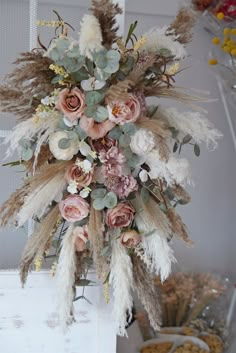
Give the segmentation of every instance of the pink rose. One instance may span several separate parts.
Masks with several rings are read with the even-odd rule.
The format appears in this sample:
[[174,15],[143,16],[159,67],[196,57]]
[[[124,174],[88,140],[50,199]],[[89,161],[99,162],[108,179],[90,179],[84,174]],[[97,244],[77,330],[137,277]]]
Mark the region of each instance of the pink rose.
[[103,171],[106,177],[109,175],[121,176],[123,172],[123,167],[126,160],[125,156],[123,155],[117,146],[112,146],[107,152],[102,150],[99,156],[100,161],[103,163]]
[[59,203],[59,207],[62,217],[68,221],[69,222],[74,222],[79,221],[87,217],[89,213],[89,204],[81,197],[77,195],[71,195],[66,198]]
[[136,179],[131,175],[123,175],[119,177],[117,176],[113,176],[115,177],[109,176],[107,177],[104,182],[105,185],[109,191],[113,191],[119,198],[123,198],[128,197],[128,196],[131,192],[139,190],[138,189],[138,185]]
[[66,180],[69,184],[71,181],[75,181],[78,185],[78,190],[82,189],[82,188],[90,185],[92,181],[93,177],[93,169],[87,172],[82,169],[77,163],[75,163],[69,167],[66,172],[65,177]]
[[141,241],[141,237],[139,233],[135,230],[129,230],[127,231],[122,233],[120,238],[121,244],[128,248],[135,248]]
[[111,228],[121,228],[126,227],[130,224],[133,219],[135,211],[133,207],[129,205],[129,203],[125,202],[127,203],[118,203],[114,208],[107,210],[106,217],[106,224]]
[[134,95],[130,94],[130,98],[127,102],[123,102],[118,100],[111,103],[107,106],[109,115],[109,120],[114,123],[123,125],[126,123],[134,122],[140,117],[141,113],[141,105],[139,99]]
[[82,130],[84,130],[91,139],[98,139],[103,137],[116,125],[107,119],[106,121],[100,123],[96,122],[95,122],[93,118],[89,118],[84,115],[80,118],[80,120],[79,124]]
[[77,119],[83,114],[85,107],[85,99],[84,95],[80,90],[80,89],[76,87],[71,90],[70,90],[66,88],[61,91],[60,91],[56,108],[62,111],[68,119],[71,123],[72,122]]
[[88,235],[87,226],[81,227],[78,226],[74,228],[73,232],[74,238],[75,236],[74,242],[76,251],[81,252],[85,250],[86,250],[86,244],[88,240]]

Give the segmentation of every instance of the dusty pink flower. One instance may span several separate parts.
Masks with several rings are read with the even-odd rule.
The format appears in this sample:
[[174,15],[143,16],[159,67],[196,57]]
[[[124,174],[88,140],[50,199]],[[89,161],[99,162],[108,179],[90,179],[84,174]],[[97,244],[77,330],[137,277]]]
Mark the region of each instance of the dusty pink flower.
[[126,157],[122,154],[117,146],[113,146],[106,152],[107,151],[102,151],[99,155],[100,160],[103,164],[103,171],[105,175],[106,176],[110,175],[121,176],[123,172],[123,166],[126,161]]
[[70,90],[66,88],[62,90],[59,94],[58,101],[56,107],[63,112],[69,121],[72,122],[77,119],[83,114],[85,107],[85,99],[84,95],[80,89],[76,87],[71,90]]
[[134,191],[138,190],[138,185],[136,179],[131,175],[122,175],[121,177],[111,176],[108,175],[104,182],[105,185],[109,191],[113,191],[119,198],[123,198],[128,197],[129,194]]
[[90,138],[94,139],[98,139],[103,137],[116,125],[107,119],[106,121],[100,123],[96,122],[95,122],[93,118],[89,118],[84,115],[80,118],[79,126],[80,124],[81,129],[85,131]]
[[141,241],[141,237],[139,233],[135,230],[128,230],[122,233],[120,238],[121,244],[128,248],[135,248]]
[[135,211],[133,207],[127,202],[125,203],[118,203],[114,208],[107,210],[106,217],[106,224],[111,228],[121,228],[126,227],[130,224],[133,219]]
[[107,137],[109,136],[103,136],[105,137],[95,140],[91,140],[90,143],[92,148],[98,153],[103,152],[107,152],[111,147],[116,146],[118,145],[118,141],[114,139]]
[[69,184],[71,181],[75,181],[78,185],[78,189],[80,190],[82,188],[90,185],[92,181],[93,177],[93,171],[95,170],[91,169],[89,172],[85,172],[82,168],[82,167],[77,164],[79,163],[75,163],[69,167],[66,172],[65,177],[66,180]]
[[77,195],[71,195],[66,198],[59,203],[59,207],[62,217],[68,221],[69,222],[74,222],[79,221],[87,217],[89,213],[89,204],[81,197]]
[[114,123],[123,125],[123,124],[127,123],[134,122],[140,117],[141,111],[141,105],[139,99],[134,95],[130,94],[130,98],[127,102],[123,102],[118,100],[111,103],[107,106],[108,111],[109,115],[109,120]]
[[81,252],[85,250],[86,250],[86,244],[88,240],[88,233],[87,226],[81,227],[78,226],[74,228],[73,233],[74,237],[74,242],[76,251]]

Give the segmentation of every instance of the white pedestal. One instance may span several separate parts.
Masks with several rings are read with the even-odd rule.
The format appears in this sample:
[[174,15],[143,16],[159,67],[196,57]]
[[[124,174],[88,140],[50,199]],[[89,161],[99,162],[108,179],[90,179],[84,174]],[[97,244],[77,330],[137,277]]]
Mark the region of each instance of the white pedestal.
[[4,353],[87,353],[116,353],[116,339],[115,330],[111,316],[111,305],[105,304],[100,286],[87,287],[85,293],[86,297],[92,302],[92,306],[84,300],[80,300],[75,303],[75,311],[76,321],[65,334],[57,324],[55,308],[56,304],[55,280],[50,277],[48,273],[31,273],[25,289],[21,289],[18,273],[14,271],[8,271],[4,272],[0,272],[0,351]]

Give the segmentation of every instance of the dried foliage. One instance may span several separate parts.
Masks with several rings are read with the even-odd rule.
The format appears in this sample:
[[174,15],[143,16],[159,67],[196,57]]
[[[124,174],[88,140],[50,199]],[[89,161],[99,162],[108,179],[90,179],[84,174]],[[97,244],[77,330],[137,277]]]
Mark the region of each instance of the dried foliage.
[[95,17],[97,18],[100,24],[102,32],[103,40],[103,45],[108,48],[117,40],[117,31],[119,27],[117,26],[116,19],[115,17],[119,14],[122,14],[122,10],[119,6],[118,4],[114,4],[111,0],[92,0],[92,6],[90,9]]
[[179,12],[175,19],[171,24],[169,28],[170,31],[177,35],[177,41],[183,44],[185,44],[191,41],[192,37],[192,30],[195,24],[196,20],[196,13],[189,8],[185,7],[184,7],[179,10]]
[[157,136],[164,139],[169,139],[167,138],[171,137],[171,131],[169,130],[169,126],[164,121],[151,119],[147,118],[144,118],[137,121],[136,124],[138,127],[139,128],[143,128],[151,131]]
[[61,217],[58,205],[55,205],[48,214],[38,226],[33,234],[28,240],[25,247],[21,260],[20,267],[20,275],[22,286],[26,283],[27,276],[31,265],[36,258],[40,258],[43,256],[46,249],[49,241],[56,231],[58,227],[58,222],[61,218]]
[[168,217],[170,226],[172,231],[175,236],[181,239],[186,243],[189,245],[192,245],[193,243],[190,239],[188,233],[186,225],[183,222],[181,218],[177,213],[175,210],[175,208],[169,208],[166,212],[166,216]]
[[[37,161],[36,172],[54,158],[50,150],[48,145],[43,145],[38,156]],[[29,173],[32,173],[35,159],[34,155],[33,158],[28,161],[26,161],[25,160],[24,165]]]
[[24,199],[28,194],[30,189],[30,185],[28,181],[26,181],[22,187],[18,189],[13,193],[11,194],[10,198],[3,203],[0,208],[0,227],[4,227],[8,224],[10,220],[14,218],[24,203]]
[[52,62],[48,57],[44,57],[42,51],[34,51],[22,53],[18,59],[13,63],[17,65],[13,72],[6,77],[6,84],[0,87],[0,109],[5,112],[12,112],[21,119],[26,119],[32,116],[36,108],[40,102],[40,99],[49,94],[54,90],[54,86],[51,81],[55,74],[48,68]]
[[128,79],[127,79],[123,81],[120,81],[117,83],[113,85],[112,84],[108,90],[107,90],[105,99],[107,104],[115,100],[119,97],[119,100],[126,102],[129,98],[129,92],[134,85],[135,85],[134,82]]
[[161,308],[159,304],[159,300],[157,292],[155,288],[153,280],[150,274],[147,270],[145,265],[139,257],[134,253],[131,258],[132,258],[133,268],[134,288],[140,300],[144,307],[147,312],[150,323],[153,329],[157,331],[160,329],[161,323]]
[[140,82],[144,76],[146,72],[149,68],[153,66],[157,59],[157,55],[155,54],[143,52],[144,53],[141,53],[137,62],[133,69],[129,74],[127,78],[133,82],[137,85],[138,83],[140,86]]
[[190,202],[191,201],[191,197],[187,191],[180,185],[176,185],[172,187],[171,190],[174,194],[177,199],[177,200],[181,200],[185,202],[186,204]]

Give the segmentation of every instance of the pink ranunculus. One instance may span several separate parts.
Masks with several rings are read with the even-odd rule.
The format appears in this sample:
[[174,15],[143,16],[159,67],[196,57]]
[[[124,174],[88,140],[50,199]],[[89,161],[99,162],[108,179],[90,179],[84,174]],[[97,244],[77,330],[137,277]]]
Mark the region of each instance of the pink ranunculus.
[[106,121],[102,122],[96,122],[93,118],[89,118],[84,115],[80,118],[79,124],[82,130],[84,130],[90,138],[94,140],[95,139],[103,138],[110,130],[112,130],[115,125],[114,123],[107,119]]
[[109,136],[103,136],[105,137],[96,140],[92,140],[91,138],[90,144],[93,149],[94,150],[98,153],[103,152],[107,152],[110,148],[114,146],[118,146],[118,141],[114,139],[107,137]]
[[79,221],[87,217],[89,213],[89,204],[81,197],[77,195],[71,195],[66,198],[59,203],[59,207],[62,217],[68,221],[69,222],[74,222]]
[[141,241],[141,237],[139,233],[135,230],[131,230],[133,229],[129,230],[128,230],[122,233],[120,238],[121,244],[128,248],[135,248]]
[[141,105],[139,99],[134,95],[130,94],[130,98],[127,102],[123,102],[118,100],[111,102],[107,107],[109,115],[109,120],[114,123],[123,125],[123,124],[127,123],[134,122],[140,117],[141,113]]
[[108,227],[113,228],[121,228],[129,226],[133,219],[135,211],[133,207],[127,202],[123,203],[118,203],[114,208],[110,209],[107,210],[106,217],[106,223]]
[[90,185],[93,179],[93,175],[94,169],[92,169],[88,172],[85,172],[77,163],[73,163],[66,171],[65,178],[68,183],[72,182],[70,181],[75,181],[77,184],[79,189]]
[[72,122],[79,118],[84,113],[85,105],[85,98],[83,92],[78,88],[76,87],[71,90],[67,88],[63,89],[59,94],[57,103],[56,108],[62,111],[70,122]]
[[82,227],[78,226],[76,227],[75,227],[73,231],[74,239],[75,248],[77,252],[81,252],[85,250],[86,250],[86,244],[88,240],[88,231],[87,226]]
[[111,175],[120,176],[122,175],[123,171],[123,166],[126,161],[126,159],[117,146],[112,146],[107,152],[105,151],[101,151],[100,155],[99,153],[99,158],[100,160],[103,164],[103,169],[105,176]]
[[111,176],[106,178],[104,183],[107,188],[109,191],[113,191],[119,198],[123,198],[128,197],[128,196],[131,192],[139,190],[138,189],[138,185],[136,179],[131,175],[122,175],[121,177]]

